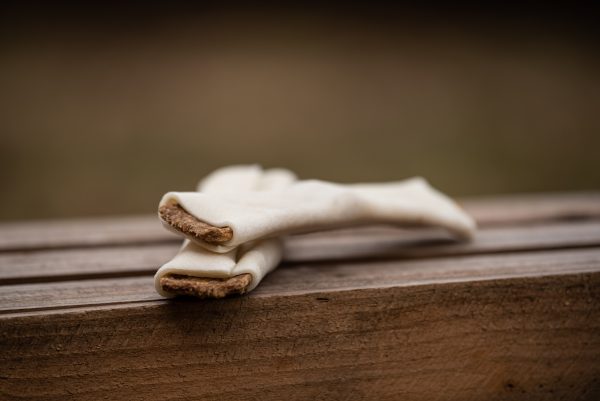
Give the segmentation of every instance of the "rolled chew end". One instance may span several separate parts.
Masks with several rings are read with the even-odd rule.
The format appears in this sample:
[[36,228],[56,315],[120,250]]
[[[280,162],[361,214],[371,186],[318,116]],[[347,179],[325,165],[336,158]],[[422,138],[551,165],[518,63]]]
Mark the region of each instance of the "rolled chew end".
[[171,275],[160,278],[160,283],[161,287],[165,292],[176,295],[190,296],[200,298],[222,298],[234,295],[240,295],[246,293],[249,286],[252,281],[252,275],[248,273],[243,274],[224,279],[196,277],[176,274]]
[[159,215],[162,220],[176,230],[181,232],[198,240],[211,244],[219,245],[230,241],[233,237],[233,230],[229,227],[216,227],[201,221],[189,213],[178,204],[174,203],[159,206]]

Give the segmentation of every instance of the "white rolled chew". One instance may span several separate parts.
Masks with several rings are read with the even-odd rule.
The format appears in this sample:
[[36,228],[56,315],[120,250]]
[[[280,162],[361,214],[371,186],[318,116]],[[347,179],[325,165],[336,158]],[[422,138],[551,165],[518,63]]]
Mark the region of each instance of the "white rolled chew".
[[[189,236],[195,243],[212,252],[228,253],[243,244],[288,234],[375,223],[410,225],[418,224],[443,227],[458,236],[467,239],[473,235],[475,228],[474,220],[448,197],[433,188],[422,177],[390,183],[344,185],[315,180],[298,181],[288,186],[241,194],[236,192],[169,192],[163,196],[160,205],[177,204],[199,220],[217,227],[230,227],[234,233],[232,239],[222,244],[210,244]],[[163,222],[167,228],[174,230],[168,223]]]
[[[173,259],[162,266],[154,276],[156,292],[166,297],[173,296],[163,290],[160,282],[161,278],[172,274],[208,278],[227,278],[246,273],[251,274],[252,280],[246,291],[254,289],[263,278],[278,265],[282,257],[282,244],[280,238],[273,238],[247,244],[225,253],[215,253],[207,250],[195,243],[185,240],[183,245],[179,252]],[[252,191],[283,188],[292,184],[296,179],[295,175],[288,170],[280,169],[264,170],[258,166],[235,166],[223,168],[214,172],[201,181],[197,190],[207,194],[226,193],[234,193],[240,196]]]

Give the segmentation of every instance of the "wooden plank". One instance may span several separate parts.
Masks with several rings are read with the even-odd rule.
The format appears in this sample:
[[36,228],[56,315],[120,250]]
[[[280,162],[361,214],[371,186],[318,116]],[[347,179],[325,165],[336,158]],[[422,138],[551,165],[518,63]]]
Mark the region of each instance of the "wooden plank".
[[[39,226],[16,225],[17,236],[3,243],[10,235],[6,225],[0,231],[0,278],[13,285],[0,286],[0,399],[169,399],[298,399],[315,398],[428,400],[437,396],[458,399],[600,399],[600,250],[597,194],[551,200],[489,200],[467,206],[485,223],[474,244],[453,244],[440,232],[425,230],[412,232],[386,227],[371,227],[293,237],[287,244],[288,261],[248,296],[218,301],[163,300],[153,292],[151,273],[179,247],[179,240],[149,228],[157,223],[114,220],[75,222],[65,236],[63,222],[42,231],[44,235],[29,237]],[[47,281],[55,282],[16,284],[20,282]],[[148,232],[138,236],[140,226]]]
[[[291,237],[286,243],[286,263],[295,263],[353,260],[434,258],[448,256],[532,251],[536,250],[565,249],[600,246],[600,221],[567,222],[509,227],[501,226],[483,227],[473,243],[454,243],[444,232],[432,230],[405,230],[389,227],[373,227],[342,230]],[[34,251],[0,252],[0,284],[11,284],[128,276],[153,275],[157,268],[175,255],[180,243],[160,243],[131,246],[82,248]]]
[[[557,400],[597,400],[600,394],[600,273],[590,273],[513,278],[502,280],[448,282],[423,285],[349,289],[337,291],[313,291],[200,302],[161,302],[154,305],[97,308],[51,314],[0,316],[0,399],[61,400],[68,398],[83,400],[175,400],[192,399],[215,400],[282,400],[326,399],[429,400],[435,397],[466,400],[534,399]],[[403,270],[398,265],[389,272]]]
[[[136,217],[102,218],[60,221],[38,221],[23,223],[0,223],[0,251],[8,251],[78,247],[105,246],[176,241],[175,235],[163,229],[155,216],[140,216]],[[500,197],[476,199],[466,199],[461,202],[482,226],[502,224],[513,224],[570,219],[600,218],[600,192],[588,192],[584,193],[515,195]]]
[[[600,272],[600,248],[590,249],[468,256],[418,260],[400,260],[302,264],[281,267],[266,277],[259,287],[247,296],[252,297],[286,296],[318,292],[331,293],[338,291],[371,288],[384,288],[453,282],[457,281],[466,282],[504,278]],[[161,299],[154,291],[152,276],[112,279],[100,279],[17,285],[0,287],[0,313],[10,313],[26,311],[157,300]]]
[[111,246],[123,244],[130,244],[153,243],[169,241],[175,241],[179,238],[174,234],[163,229],[156,216],[136,216],[132,217],[115,217],[44,221],[0,223],[0,251],[17,250],[46,249],[98,246]]
[[158,268],[172,258],[182,245],[178,243],[167,243],[165,244],[146,244],[133,246],[80,248],[51,250],[6,252],[0,253],[0,285],[68,280],[130,276],[153,275]]
[[585,221],[509,226],[484,226],[477,232],[473,241],[458,243],[441,230],[407,230],[391,227],[372,227],[316,233],[293,237],[286,243],[286,259],[293,262],[317,261],[353,259],[394,258],[427,258],[457,255],[468,255],[570,248],[600,246],[600,220]]
[[595,191],[591,192],[584,192],[541,194],[497,195],[489,197],[481,197],[473,199],[466,199],[460,202],[481,224],[486,225],[524,223],[532,223],[541,221],[572,220],[577,220],[600,217],[600,192]]

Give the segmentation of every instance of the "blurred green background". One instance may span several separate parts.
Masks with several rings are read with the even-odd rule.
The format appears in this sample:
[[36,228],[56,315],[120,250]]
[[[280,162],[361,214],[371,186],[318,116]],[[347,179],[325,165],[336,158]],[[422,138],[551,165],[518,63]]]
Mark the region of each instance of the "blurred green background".
[[344,8],[194,7],[141,2],[100,8],[38,6],[29,8],[13,4],[2,9],[0,53],[0,177],[2,181],[0,219],[8,220],[154,212],[161,195],[168,190],[191,190],[202,176],[222,165],[246,163],[288,167],[303,177],[347,182],[396,180],[420,174],[452,196],[593,189],[600,183],[600,61],[597,36],[589,25],[585,10],[543,13],[513,9],[455,10],[361,6]]

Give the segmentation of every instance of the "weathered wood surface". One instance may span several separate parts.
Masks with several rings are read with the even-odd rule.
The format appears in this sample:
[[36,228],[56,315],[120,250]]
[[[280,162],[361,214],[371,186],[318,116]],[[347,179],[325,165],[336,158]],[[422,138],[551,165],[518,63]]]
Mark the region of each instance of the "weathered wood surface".
[[[411,260],[369,261],[344,261],[330,264],[320,263],[309,263],[290,266],[283,266],[267,277],[253,293],[252,297],[288,296],[300,293],[306,293],[404,286],[461,281],[473,281],[504,278],[529,277],[594,272],[600,269],[600,249],[584,249],[508,254]],[[160,301],[161,297],[154,290],[152,276],[79,280],[15,285],[4,287],[0,294],[0,314],[10,312],[53,309],[86,305],[101,305],[154,300]]]
[[447,399],[513,399],[600,400],[600,197],[598,193],[506,197],[463,201],[465,206],[482,226],[473,244],[456,244],[440,231],[373,227],[291,237],[286,243],[287,261],[248,296],[217,301],[163,300],[153,291],[152,276],[157,267],[176,253],[180,240],[163,230],[154,218],[93,219],[85,221],[0,224],[0,400],[35,399],[112,399],[135,400],[231,399],[242,400],[351,399],[414,400]]
[[[504,227],[482,227],[476,235],[476,241],[469,243],[456,243],[443,232],[432,230],[404,230],[388,227],[358,228],[354,230],[341,230],[324,234],[312,234],[287,238],[285,262],[289,264],[345,260],[431,258],[436,257],[534,251],[557,248],[563,249],[593,247],[600,245],[600,219],[589,221],[583,221],[576,225],[566,222]],[[11,284],[96,278],[152,275],[157,267],[169,260],[179,250],[181,239],[176,242],[82,248],[0,252],[0,284]]]

